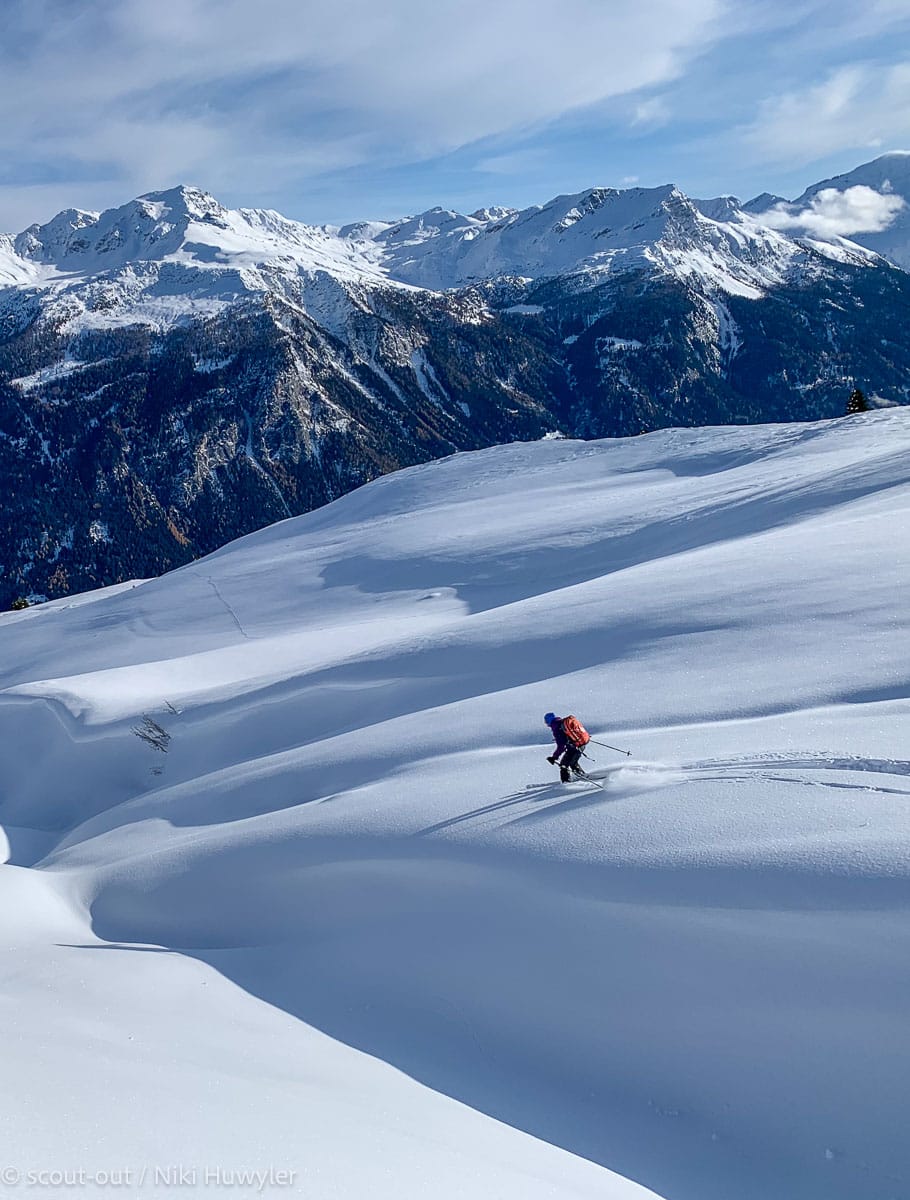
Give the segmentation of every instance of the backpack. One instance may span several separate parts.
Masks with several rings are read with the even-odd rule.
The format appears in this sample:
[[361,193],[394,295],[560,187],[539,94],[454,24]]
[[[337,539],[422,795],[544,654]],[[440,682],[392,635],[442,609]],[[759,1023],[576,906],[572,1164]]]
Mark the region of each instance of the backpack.
[[590,740],[590,736],[581,723],[575,715],[568,715],[563,720],[563,731],[570,742],[579,747],[585,746]]

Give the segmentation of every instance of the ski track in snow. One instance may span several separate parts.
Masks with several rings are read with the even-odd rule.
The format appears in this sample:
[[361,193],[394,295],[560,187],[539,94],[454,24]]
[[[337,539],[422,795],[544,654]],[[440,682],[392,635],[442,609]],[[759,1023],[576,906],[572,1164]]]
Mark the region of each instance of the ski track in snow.
[[[910,1069],[906,1005],[910,987],[910,766],[906,743],[910,642],[904,604],[910,550],[896,534],[910,513],[910,409],[809,426],[669,431],[619,442],[544,441],[467,454],[386,477],[315,513],[267,528],[169,576],[0,617],[0,816],[9,864],[0,868],[8,1093],[4,1114],[18,1169],[151,1169],[142,1194],[163,1197],[174,1189],[155,1167],[291,1169],[301,1197],[664,1197],[669,1200],[884,1200],[910,1195],[910,1153],[900,1127]],[[598,737],[633,751],[631,759],[592,744],[585,780],[557,783],[541,714],[575,710]],[[171,736],[163,754],[133,733],[147,715]]]

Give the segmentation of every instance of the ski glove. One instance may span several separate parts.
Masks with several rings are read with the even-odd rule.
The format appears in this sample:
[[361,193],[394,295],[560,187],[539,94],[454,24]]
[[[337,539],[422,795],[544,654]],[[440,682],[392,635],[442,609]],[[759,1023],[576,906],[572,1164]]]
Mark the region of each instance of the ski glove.
[[554,756],[547,756],[547,760],[550,764],[555,765],[557,764],[557,758]]

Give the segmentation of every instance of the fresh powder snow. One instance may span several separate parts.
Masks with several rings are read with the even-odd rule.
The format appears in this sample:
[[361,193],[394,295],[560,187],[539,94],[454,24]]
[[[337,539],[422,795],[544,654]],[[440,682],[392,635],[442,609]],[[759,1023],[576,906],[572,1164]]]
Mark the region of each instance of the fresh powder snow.
[[[170,1197],[179,1186],[327,1198],[778,1200],[883,1200],[910,1195],[910,1146],[903,1127],[910,1073],[910,849],[909,410],[897,409],[817,424],[665,431],[633,439],[582,443],[557,437],[470,453],[384,477],[320,510],[262,530],[176,572],[0,617],[0,792],[4,1047],[3,1195],[19,1195],[38,1179],[61,1194],[109,1194],[112,1172],[145,1197]],[[599,784],[558,784],[543,712],[577,713],[598,741],[584,762]]]

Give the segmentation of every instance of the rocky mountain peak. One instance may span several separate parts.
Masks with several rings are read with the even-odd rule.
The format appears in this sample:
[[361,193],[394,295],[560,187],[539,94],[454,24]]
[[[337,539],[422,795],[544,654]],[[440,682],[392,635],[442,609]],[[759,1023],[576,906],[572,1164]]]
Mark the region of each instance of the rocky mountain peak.
[[46,223],[32,225],[14,240],[14,250],[20,257],[61,269],[89,274],[106,271],[137,261],[159,260],[179,250],[193,222],[201,222],[228,229],[228,210],[209,194],[195,187],[180,186],[168,190],[148,193],[116,208],[97,213],[73,209],[63,211]]

